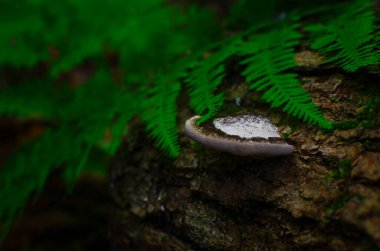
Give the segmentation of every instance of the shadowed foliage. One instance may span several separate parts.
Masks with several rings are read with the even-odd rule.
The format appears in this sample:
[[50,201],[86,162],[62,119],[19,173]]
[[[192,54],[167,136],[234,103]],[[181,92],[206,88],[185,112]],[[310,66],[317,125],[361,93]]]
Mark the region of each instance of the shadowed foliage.
[[[300,85],[294,69],[296,65],[294,60],[296,48],[307,35],[302,35],[303,22],[282,11],[283,1],[277,6],[273,0],[267,5],[254,1],[239,1],[229,16],[227,27],[236,27],[236,23],[243,22],[245,26],[241,31],[224,31],[210,11],[194,6],[186,7],[168,4],[163,0],[112,0],[108,1],[92,0],[68,0],[52,3],[47,0],[23,0],[16,2],[0,0],[0,19],[2,26],[0,33],[0,64],[14,69],[22,74],[24,69],[37,69],[42,64],[47,66],[47,73],[40,76],[24,76],[23,81],[13,84],[8,75],[0,84],[0,115],[15,117],[22,120],[35,119],[47,122],[41,135],[18,150],[0,170],[0,221],[5,226],[1,233],[4,237],[12,221],[22,209],[29,198],[38,195],[52,170],[59,168],[70,187],[91,158],[91,153],[96,149],[112,157],[127,130],[128,121],[138,116],[146,124],[146,130],[159,148],[172,158],[180,154],[176,119],[177,113],[176,101],[182,87],[187,86],[191,109],[202,116],[198,124],[213,118],[223,106],[224,96],[218,88],[226,75],[226,60],[233,56],[238,58],[245,68],[241,74],[250,82],[251,89],[263,93],[262,98],[274,107],[283,107],[283,111],[304,121],[315,124],[322,128],[332,128],[330,123]],[[312,47],[320,52],[347,71],[354,71],[360,67],[377,63],[379,58],[377,44],[379,34],[374,28],[374,16],[370,1],[350,1],[340,14],[324,23],[315,23],[306,27],[313,40]],[[80,70],[86,62],[91,62],[93,71],[84,73],[85,77],[75,85],[62,81],[64,75]],[[243,13],[262,13],[254,19]],[[119,76],[114,71],[124,73]]]

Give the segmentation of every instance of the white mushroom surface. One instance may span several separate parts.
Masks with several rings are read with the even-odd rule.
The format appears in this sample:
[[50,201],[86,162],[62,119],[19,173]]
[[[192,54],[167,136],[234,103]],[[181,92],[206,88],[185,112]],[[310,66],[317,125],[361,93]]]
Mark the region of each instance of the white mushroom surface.
[[241,115],[243,116],[231,117],[217,118],[213,120],[213,125],[218,129],[228,135],[232,135],[237,136],[241,138],[247,139],[256,137],[269,139],[267,138],[272,137],[280,137],[276,126],[271,123],[268,119],[260,116],[248,115]]
[[241,115],[222,118],[217,118],[207,125],[196,125],[196,121],[201,117],[195,116],[186,121],[185,126],[185,133],[194,140],[212,149],[237,155],[244,156],[248,156],[260,158],[265,158],[289,155],[293,152],[294,147],[281,139],[277,129],[269,120],[263,117],[254,115]]

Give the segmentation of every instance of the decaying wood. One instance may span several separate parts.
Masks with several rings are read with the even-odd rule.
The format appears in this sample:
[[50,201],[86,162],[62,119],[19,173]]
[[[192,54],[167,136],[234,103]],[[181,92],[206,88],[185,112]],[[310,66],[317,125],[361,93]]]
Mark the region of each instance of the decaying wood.
[[[242,111],[256,113],[267,117],[277,124],[284,135],[289,135],[287,142],[296,146],[293,156],[261,160],[235,156],[208,150],[187,138],[183,132],[184,121],[192,115],[184,101],[179,107],[180,140],[182,152],[178,159],[170,160],[154,147],[142,128],[133,127],[111,166],[111,190],[115,203],[115,210],[111,230],[111,236],[115,250],[294,250],[375,250],[380,248],[380,128],[375,127],[364,129],[360,126],[349,129],[338,129],[332,132],[325,132],[312,125],[302,123],[269,106],[258,99],[258,94],[247,92],[247,85],[231,71],[222,86],[227,96],[223,114]],[[379,75],[365,70],[354,74],[345,74],[334,68],[322,68],[308,51],[298,54],[299,72],[304,88],[310,92],[314,100],[330,120],[345,121],[358,117],[373,96],[379,93]],[[236,106],[236,98],[241,98],[241,107]]]

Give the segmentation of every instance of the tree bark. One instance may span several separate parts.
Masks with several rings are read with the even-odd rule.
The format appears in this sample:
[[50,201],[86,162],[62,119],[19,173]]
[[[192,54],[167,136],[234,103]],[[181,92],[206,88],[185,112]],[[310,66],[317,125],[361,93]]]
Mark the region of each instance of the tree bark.
[[261,101],[259,94],[248,91],[248,85],[238,76],[235,62],[229,63],[228,74],[221,87],[227,97],[221,114],[225,115],[240,112],[251,112],[265,116],[277,125],[289,144],[295,145],[295,151],[291,156],[271,159],[257,159],[235,156],[207,149],[189,139],[183,132],[184,121],[193,115],[187,105],[186,94],[181,97],[178,105],[181,154],[177,159],[171,160],[165,157],[146,136],[141,124],[133,125],[111,166],[111,193],[115,202],[115,210],[110,231],[114,250],[266,250],[378,250],[380,246],[380,136],[378,100],[380,74],[373,70],[366,69],[353,74],[344,73],[337,68],[321,66],[318,57],[311,52],[305,51],[297,54],[298,73],[304,88],[309,91],[314,101],[330,120],[339,121],[338,129],[329,132],[293,118]]

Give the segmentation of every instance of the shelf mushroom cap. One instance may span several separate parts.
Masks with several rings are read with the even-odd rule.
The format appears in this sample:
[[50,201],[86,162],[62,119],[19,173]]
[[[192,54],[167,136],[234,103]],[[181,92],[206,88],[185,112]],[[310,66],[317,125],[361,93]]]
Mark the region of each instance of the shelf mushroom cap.
[[280,136],[276,127],[266,118],[256,115],[247,114],[241,115],[214,119],[212,123],[208,122],[199,126],[195,123],[201,116],[195,116],[187,120],[185,124],[185,133],[194,140],[208,147],[218,151],[227,152],[235,155],[256,157],[259,158],[264,158],[291,155],[295,147],[286,143]]

